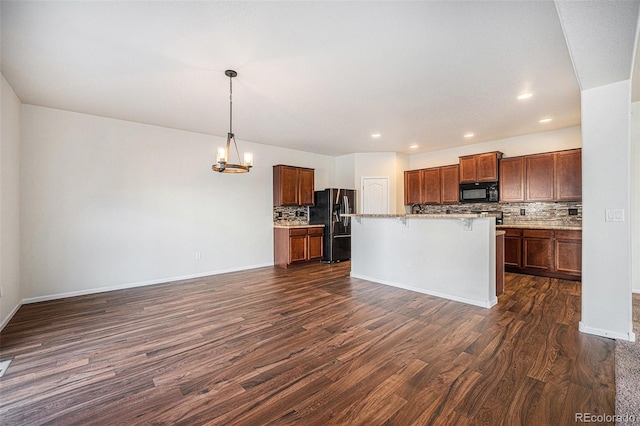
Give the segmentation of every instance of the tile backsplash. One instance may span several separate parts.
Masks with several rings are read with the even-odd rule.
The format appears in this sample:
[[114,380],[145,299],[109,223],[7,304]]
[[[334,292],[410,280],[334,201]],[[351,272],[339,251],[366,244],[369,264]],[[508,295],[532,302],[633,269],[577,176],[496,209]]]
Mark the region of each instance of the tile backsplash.
[[[560,224],[580,225],[582,221],[582,206],[581,202],[528,202],[526,203],[479,203],[444,205],[421,205],[421,211],[426,214],[433,213],[466,213],[472,211],[497,210],[503,212],[504,222],[506,224],[512,223],[533,222],[554,222]],[[577,215],[569,215],[569,209],[575,210]]]
[[273,218],[274,224],[291,225],[308,224],[309,220],[308,207],[273,207]]

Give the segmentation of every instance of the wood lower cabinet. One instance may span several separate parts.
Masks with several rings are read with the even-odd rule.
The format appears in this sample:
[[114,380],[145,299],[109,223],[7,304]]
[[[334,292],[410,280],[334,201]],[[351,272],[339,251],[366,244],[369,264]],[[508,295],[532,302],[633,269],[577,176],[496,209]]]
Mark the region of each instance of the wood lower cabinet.
[[554,249],[555,255],[555,268],[557,272],[577,276],[581,276],[582,245],[581,235],[581,231],[561,230],[563,231],[555,231],[555,245]]
[[534,269],[549,272],[553,270],[553,231],[541,230],[523,230],[523,269]]
[[504,257],[505,267],[509,267],[517,269],[522,269],[522,230],[510,228],[505,230],[505,250]]
[[577,230],[524,229],[519,228],[505,228],[505,271],[569,279],[581,279],[581,258],[582,254],[581,231]]
[[504,273],[505,271],[504,250],[505,234],[496,235],[496,295],[501,295],[504,291]]
[[322,258],[323,250],[323,227],[304,227],[302,228],[274,228],[274,263],[278,266],[286,268],[291,264],[297,262],[303,262]]
[[320,227],[316,227],[312,228],[308,228],[308,253],[307,260],[321,259],[323,255],[323,235],[324,229]]

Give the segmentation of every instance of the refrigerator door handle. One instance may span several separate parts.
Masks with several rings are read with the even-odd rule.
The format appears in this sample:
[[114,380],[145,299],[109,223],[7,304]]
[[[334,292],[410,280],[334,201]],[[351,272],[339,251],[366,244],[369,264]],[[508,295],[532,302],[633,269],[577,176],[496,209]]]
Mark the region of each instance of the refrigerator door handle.
[[[351,208],[349,205],[349,196],[348,198],[345,194],[344,199],[344,206],[345,214],[350,214],[351,212]],[[349,219],[352,219],[348,216],[346,216],[342,222],[343,225],[345,226],[349,226]]]

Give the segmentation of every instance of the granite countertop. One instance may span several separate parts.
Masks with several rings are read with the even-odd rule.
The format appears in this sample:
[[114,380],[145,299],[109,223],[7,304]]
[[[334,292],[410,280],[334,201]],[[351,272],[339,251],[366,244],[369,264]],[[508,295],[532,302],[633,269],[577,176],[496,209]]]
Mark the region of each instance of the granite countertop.
[[317,224],[311,225],[307,223],[297,222],[284,222],[282,223],[274,223],[273,226],[274,228],[285,229],[306,228],[319,227],[323,227],[325,226],[321,224]]
[[564,222],[559,222],[549,221],[545,222],[541,221],[533,221],[529,222],[523,222],[505,223],[501,225],[496,226],[497,229],[511,228],[532,229],[539,229],[562,230],[577,230],[581,231],[583,227],[579,224],[575,224]]
[[369,218],[447,218],[451,219],[460,218],[462,219],[475,218],[494,217],[498,215],[488,214],[466,213],[453,213],[449,214],[438,213],[434,214],[346,214],[342,216]]
[[506,231],[500,230],[496,230],[496,236],[505,235],[506,233]]

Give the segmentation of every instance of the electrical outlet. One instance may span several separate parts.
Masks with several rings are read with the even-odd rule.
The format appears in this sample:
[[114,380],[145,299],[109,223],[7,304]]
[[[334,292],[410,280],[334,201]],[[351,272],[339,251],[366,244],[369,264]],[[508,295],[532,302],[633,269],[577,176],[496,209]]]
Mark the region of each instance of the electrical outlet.
[[201,258],[201,252],[196,252],[195,254],[195,258],[196,260],[200,260]]
[[522,216],[526,215],[526,210],[524,209],[520,209],[520,215]]
[[571,216],[577,216],[578,214],[578,209],[576,208],[569,208],[568,211],[568,215]]
[[405,262],[405,268],[410,268],[411,266],[411,261],[410,259],[406,259]]

